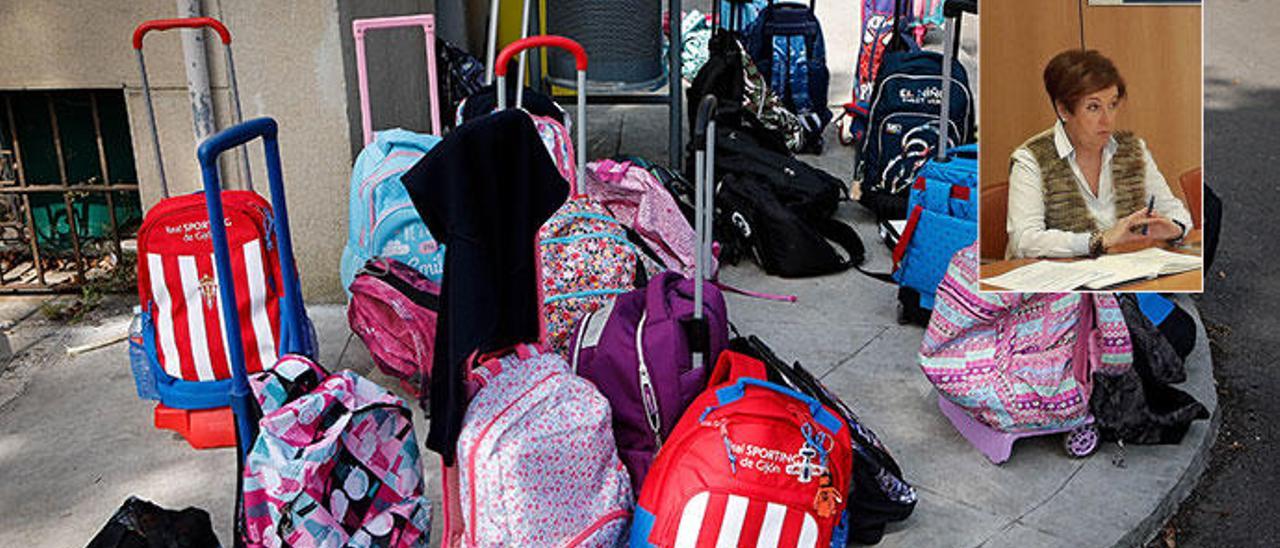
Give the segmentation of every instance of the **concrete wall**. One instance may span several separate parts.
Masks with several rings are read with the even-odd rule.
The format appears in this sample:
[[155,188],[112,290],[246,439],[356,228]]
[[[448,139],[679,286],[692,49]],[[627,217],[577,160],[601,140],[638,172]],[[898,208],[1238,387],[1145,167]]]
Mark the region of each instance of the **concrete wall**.
[[[245,118],[272,116],[280,123],[282,158],[296,252],[306,298],[311,302],[340,301],[338,266],[346,231],[347,189],[352,161],[360,143],[355,69],[349,21],[357,17],[429,12],[430,0],[266,2],[254,0],[204,0],[204,13],[222,20],[231,31]],[[130,117],[143,206],[153,205],[161,196],[136,63],[130,43],[132,29],[143,20],[176,16],[175,0],[142,0],[86,3],[74,0],[3,0],[0,9],[0,89],[124,88]],[[150,33],[145,45],[169,187],[173,194],[195,191],[200,185],[179,33]],[[371,72],[379,125],[399,125],[424,130],[425,123],[425,83],[421,35],[391,31],[370,41]],[[215,39],[205,39],[219,128],[227,126],[230,112],[221,44]],[[250,154],[257,190],[265,193],[266,183],[259,145]],[[238,158],[232,154],[222,165],[233,186],[239,186]]]

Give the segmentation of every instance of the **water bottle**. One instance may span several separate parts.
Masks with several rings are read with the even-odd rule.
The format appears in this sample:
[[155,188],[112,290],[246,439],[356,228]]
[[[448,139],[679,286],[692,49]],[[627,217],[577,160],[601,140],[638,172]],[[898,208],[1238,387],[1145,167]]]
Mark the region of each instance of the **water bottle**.
[[134,306],[133,311],[133,316],[129,331],[128,350],[131,369],[134,377],[137,394],[140,399],[147,400],[159,400],[160,396],[156,388],[156,384],[145,348],[142,312],[141,306]]

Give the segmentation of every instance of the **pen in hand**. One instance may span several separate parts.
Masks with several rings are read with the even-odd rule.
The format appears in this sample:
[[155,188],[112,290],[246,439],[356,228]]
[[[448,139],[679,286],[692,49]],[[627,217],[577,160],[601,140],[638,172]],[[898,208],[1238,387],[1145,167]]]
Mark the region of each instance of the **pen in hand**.
[[[1154,196],[1150,196],[1148,206],[1146,212],[1146,216],[1150,217],[1153,211],[1154,201]],[[1141,230],[1141,234],[1145,237],[1148,233],[1149,224],[1144,224]]]

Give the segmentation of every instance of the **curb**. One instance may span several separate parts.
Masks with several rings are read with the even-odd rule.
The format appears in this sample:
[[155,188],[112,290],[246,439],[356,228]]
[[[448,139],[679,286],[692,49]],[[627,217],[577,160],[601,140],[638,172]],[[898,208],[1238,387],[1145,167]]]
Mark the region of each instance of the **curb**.
[[[1114,544],[1112,548],[1125,548],[1145,546],[1159,534],[1163,527],[1177,512],[1183,501],[1187,499],[1198,485],[1202,477],[1207,470],[1213,447],[1217,440],[1222,420],[1222,412],[1219,400],[1216,395],[1217,380],[1213,375],[1213,366],[1211,354],[1209,354],[1209,373],[1212,386],[1215,391],[1214,404],[1210,412],[1209,424],[1189,465],[1172,488],[1164,497],[1153,512],[1142,520],[1136,527]],[[1184,297],[1177,300],[1192,314],[1197,326],[1197,344],[1203,344],[1206,352],[1210,353],[1208,336],[1197,307]]]

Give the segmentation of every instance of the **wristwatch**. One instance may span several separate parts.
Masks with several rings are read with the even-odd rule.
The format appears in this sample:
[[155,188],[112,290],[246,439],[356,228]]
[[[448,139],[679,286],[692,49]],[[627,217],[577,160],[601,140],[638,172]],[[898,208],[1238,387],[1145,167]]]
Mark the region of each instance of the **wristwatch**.
[[1091,233],[1089,241],[1089,255],[1092,257],[1097,257],[1103,254],[1105,251],[1103,243],[1103,233],[1100,229]]

